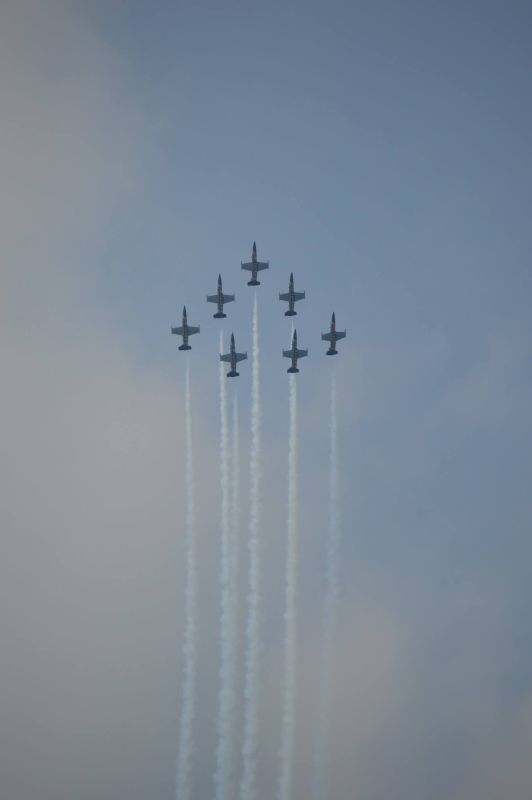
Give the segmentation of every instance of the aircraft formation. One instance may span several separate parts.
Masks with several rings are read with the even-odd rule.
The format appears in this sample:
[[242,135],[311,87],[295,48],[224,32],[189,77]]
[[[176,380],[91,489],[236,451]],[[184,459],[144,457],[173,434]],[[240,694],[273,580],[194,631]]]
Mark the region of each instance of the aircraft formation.
[[[216,295],[207,295],[207,302],[216,304],[218,310],[212,316],[219,319],[227,317],[223,305],[235,301],[235,294],[224,294],[221,275],[219,275]],[[182,337],[182,343],[178,349],[182,351],[190,350],[189,337],[200,332],[200,326],[192,326],[188,324],[186,308],[184,306],[181,326],[171,328],[171,333]],[[269,262],[258,262],[256,245],[254,241],[252,251],[252,257],[250,262],[241,262],[241,269],[251,272],[251,278],[248,282],[248,286],[259,286],[258,272],[269,268]],[[295,304],[301,300],[305,299],[305,292],[295,292],[293,273],[290,273],[288,292],[279,294],[279,300],[288,303],[288,308],[285,312],[285,316],[296,316]],[[291,366],[287,369],[287,373],[299,373],[298,360],[308,355],[308,349],[298,349],[297,342],[297,332],[294,328],[291,349],[282,351],[282,356],[291,359]],[[247,359],[247,353],[240,353],[236,351],[234,334],[232,333],[229,353],[220,355],[220,361],[229,363],[231,367],[226,377],[239,377],[236,367],[238,362]],[[329,348],[325,354],[330,356],[338,354],[336,347],[338,341],[346,336],[346,331],[337,331],[335,315],[333,311],[329,331],[321,334],[321,339],[329,343]]]

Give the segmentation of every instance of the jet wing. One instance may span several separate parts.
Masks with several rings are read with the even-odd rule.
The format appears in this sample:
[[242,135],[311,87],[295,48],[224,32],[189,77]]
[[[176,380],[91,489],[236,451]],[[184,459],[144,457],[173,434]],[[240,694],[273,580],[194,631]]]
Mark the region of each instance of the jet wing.
[[283,357],[292,358],[293,353],[292,349],[288,350],[283,350]]
[[256,262],[256,267],[257,271],[259,271],[264,270],[269,268],[269,262]]
[[184,332],[183,329],[184,328],[180,326],[178,327],[173,327],[171,328],[171,332],[172,334],[176,334],[182,336]]
[[289,302],[290,298],[290,294],[288,293],[279,293],[279,300],[282,301]]
[[254,265],[252,262],[248,262],[244,263],[241,262],[241,267],[243,270],[252,271],[253,271],[254,267]]
[[188,334],[191,335],[196,334],[200,332],[200,327],[198,326],[196,327],[192,326],[188,326]]
[[230,295],[222,294],[222,302],[225,304],[231,302],[235,300],[235,296],[234,294]]
[[207,295],[207,302],[214,303],[218,303],[218,296],[217,294],[215,295]]
[[321,339],[328,342],[332,341],[333,337],[333,333],[332,335],[329,331],[328,333],[322,333],[321,335]]
[[247,353],[235,353],[235,361],[237,362],[248,359],[247,358]]
[[337,331],[335,335],[337,340],[340,339],[345,338],[346,336],[346,331]]
[[307,356],[308,355],[308,351],[307,349],[303,350],[296,349],[296,358],[299,359]]
[[305,292],[294,292],[294,301],[298,301],[304,299],[305,299]]
[[231,361],[231,355],[230,353],[228,354],[221,354],[220,357],[220,361],[230,363]]

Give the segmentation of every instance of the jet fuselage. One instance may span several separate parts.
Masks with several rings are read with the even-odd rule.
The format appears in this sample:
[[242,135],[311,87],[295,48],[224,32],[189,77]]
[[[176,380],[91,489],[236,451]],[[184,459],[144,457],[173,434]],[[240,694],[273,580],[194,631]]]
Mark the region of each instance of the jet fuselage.
[[298,373],[299,369],[297,365],[299,359],[308,356],[308,349],[302,350],[298,349],[297,344],[297,333],[294,329],[292,340],[292,347],[288,350],[283,350],[283,356],[291,359],[291,366],[287,370],[288,373]]
[[236,365],[239,361],[247,359],[247,353],[237,353],[235,345],[234,334],[232,334],[231,339],[230,350],[228,354],[220,354],[220,360],[230,363],[230,370],[227,374],[227,377],[237,377],[240,375],[236,370]]
[[279,293],[279,299],[284,302],[288,302],[289,307],[284,316],[293,316],[297,314],[295,310],[295,303],[305,298],[305,292],[296,292],[294,289],[294,282],[293,273],[290,273],[289,288],[287,293]]
[[190,350],[191,346],[188,344],[189,336],[200,332],[200,326],[188,326],[186,307],[184,307],[182,317],[182,325],[178,327],[171,327],[171,333],[181,336],[184,342],[177,348],[182,351]]
[[337,331],[336,326],[335,313],[333,312],[330,325],[330,332],[321,335],[322,340],[329,342],[329,348],[326,352],[326,355],[332,356],[337,354],[336,345],[339,339],[345,338],[346,334],[346,331]]

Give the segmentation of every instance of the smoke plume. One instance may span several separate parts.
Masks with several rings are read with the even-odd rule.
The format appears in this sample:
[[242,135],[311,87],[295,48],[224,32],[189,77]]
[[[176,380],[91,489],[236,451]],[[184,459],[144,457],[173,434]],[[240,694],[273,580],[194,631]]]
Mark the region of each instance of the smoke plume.
[[285,652],[282,723],[281,737],[279,791],[279,800],[291,800],[293,783],[296,685],[296,644],[297,610],[296,600],[297,590],[297,546],[298,530],[297,507],[298,500],[297,493],[297,390],[296,375],[289,375],[289,412],[290,418],[288,466],[288,505],[287,534],[285,621]]
[[240,786],[240,800],[256,800],[256,769],[258,734],[258,715],[260,684],[259,668],[260,648],[260,589],[261,567],[260,516],[260,475],[261,453],[260,424],[260,382],[258,308],[257,297],[255,292],[253,311],[252,334],[252,370],[250,480],[249,561],[248,594],[248,614],[246,630],[246,642],[244,696],[244,729],[242,753],[243,761],[243,768]]
[[179,745],[177,767],[177,779],[176,794],[177,800],[191,800],[191,774],[193,747],[193,728],[195,713],[195,698],[197,663],[196,658],[197,575],[196,570],[196,545],[192,430],[191,407],[190,367],[187,356],[185,384],[185,461],[186,505],[185,548],[186,552],[185,605],[185,625],[183,649],[184,661],[184,672],[182,688],[182,701],[179,734]]
[[329,512],[328,529],[327,535],[325,576],[326,582],[323,625],[323,633],[319,681],[318,716],[316,723],[316,743],[314,773],[314,797],[318,800],[328,796],[328,781],[330,734],[330,712],[332,667],[335,648],[335,641],[339,592],[339,550],[341,534],[338,489],[338,446],[337,423],[336,376],[334,370],[331,377],[330,400]]
[[[235,692],[234,682],[235,662],[234,596],[235,592],[234,582],[230,506],[229,453],[227,399],[226,380],[224,363],[220,361],[219,373],[220,391],[220,467],[221,501],[220,517],[221,529],[221,553],[220,576],[221,602],[220,634],[221,654],[219,677],[219,708],[217,724],[217,741],[215,774],[214,779],[216,800],[228,800],[231,796],[231,754],[233,745]],[[223,353],[223,332],[220,330],[220,352]]]

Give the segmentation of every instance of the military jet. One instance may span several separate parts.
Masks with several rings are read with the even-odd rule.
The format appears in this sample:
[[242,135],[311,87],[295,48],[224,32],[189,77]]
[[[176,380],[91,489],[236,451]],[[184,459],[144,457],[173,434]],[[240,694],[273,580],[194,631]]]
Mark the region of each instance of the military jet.
[[336,346],[337,340],[341,339],[346,337],[346,331],[337,331],[336,326],[335,313],[333,312],[331,320],[330,328],[330,332],[328,333],[321,334],[321,339],[330,343],[330,347],[326,352],[327,355],[336,355],[338,351],[336,350]]
[[288,293],[279,293],[279,300],[285,302],[289,302],[289,307],[284,316],[292,316],[298,313],[293,309],[296,302],[305,298],[305,292],[294,292],[294,284],[293,273],[290,273],[289,288]]
[[229,362],[231,366],[230,370],[227,374],[227,377],[238,377],[239,374],[236,370],[236,366],[237,362],[247,359],[247,353],[240,353],[236,352],[234,335],[232,332],[231,337],[230,352],[227,354],[220,354],[220,362]]
[[247,282],[249,286],[255,286],[260,285],[260,281],[257,280],[257,275],[258,271],[264,270],[269,268],[269,262],[261,262],[257,261],[257,253],[256,244],[254,241],[252,252],[252,261],[245,263],[241,262],[241,268],[244,270],[251,271],[252,275],[251,280]]
[[223,311],[224,304],[235,300],[235,295],[224,295],[223,292],[221,275],[219,275],[218,280],[217,294],[213,295],[207,295],[207,302],[216,303],[218,308],[217,312],[212,316],[215,318],[225,318],[227,315]]
[[178,335],[183,337],[183,343],[179,346],[178,350],[189,350],[192,348],[188,343],[189,336],[200,332],[200,327],[188,326],[186,307],[183,307],[182,325],[175,328],[171,328],[171,333]]
[[291,358],[292,362],[291,366],[287,370],[288,373],[298,373],[299,371],[297,364],[298,359],[308,356],[308,350],[299,350],[297,347],[297,331],[294,329],[292,341],[292,346],[290,350],[283,350],[283,357]]

